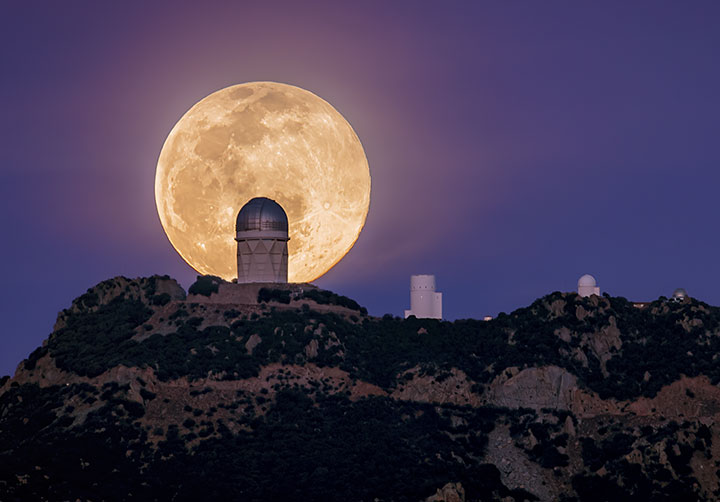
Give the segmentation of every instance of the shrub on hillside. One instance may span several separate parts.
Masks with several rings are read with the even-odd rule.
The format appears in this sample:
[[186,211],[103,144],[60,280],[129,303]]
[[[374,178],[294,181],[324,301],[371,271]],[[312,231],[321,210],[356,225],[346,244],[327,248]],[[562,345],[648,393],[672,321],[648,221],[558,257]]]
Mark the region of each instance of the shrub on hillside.
[[291,300],[291,293],[289,290],[265,288],[261,288],[258,293],[257,301],[260,303],[266,303],[272,301],[285,304],[289,304]]
[[207,296],[209,297],[212,293],[217,293],[219,289],[219,285],[224,281],[222,279],[216,276],[208,275],[198,276],[196,282],[189,287],[188,294],[197,294]]
[[70,314],[66,320],[66,325],[52,334],[48,340],[48,350],[60,368],[85,376],[96,376],[108,369],[121,363],[127,355],[125,349],[136,328],[146,322],[152,313],[141,301],[117,297],[109,303],[101,306],[95,311]]
[[167,304],[171,300],[171,296],[167,293],[163,293],[158,295],[153,295],[150,299],[151,304],[157,306],[162,306]]
[[367,309],[361,306],[355,301],[347,297],[325,290],[311,289],[304,292],[300,299],[307,298],[319,304],[330,304],[344,307],[358,311],[363,315],[367,315]]

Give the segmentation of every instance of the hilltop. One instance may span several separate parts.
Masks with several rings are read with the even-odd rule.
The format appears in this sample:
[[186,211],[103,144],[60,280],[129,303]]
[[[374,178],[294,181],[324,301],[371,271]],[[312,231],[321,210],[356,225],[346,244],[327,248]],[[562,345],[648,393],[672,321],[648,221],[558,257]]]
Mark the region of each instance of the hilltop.
[[19,365],[14,377],[0,379],[0,492],[2,500],[414,500],[676,500],[712,500],[718,498],[720,383],[720,309],[693,299],[675,303],[662,298],[639,309],[623,298],[554,293],[492,321],[460,320],[454,322],[370,316],[356,301],[309,285],[238,285],[203,276],[186,293],[172,278],[155,276],[137,279],[115,278],[96,285],[60,313],[50,338]]

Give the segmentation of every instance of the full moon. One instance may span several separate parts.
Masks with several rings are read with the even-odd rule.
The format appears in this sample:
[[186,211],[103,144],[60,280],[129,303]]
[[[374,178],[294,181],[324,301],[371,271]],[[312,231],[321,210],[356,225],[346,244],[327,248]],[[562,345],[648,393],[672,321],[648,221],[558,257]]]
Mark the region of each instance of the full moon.
[[161,223],[171,243],[186,262],[200,273],[219,276],[227,280],[237,277],[237,261],[235,235],[235,219],[242,206],[254,197],[267,197],[279,203],[287,213],[289,225],[289,242],[288,281],[293,282],[309,282],[323,275],[347,253],[356,241],[364,224],[369,207],[371,182],[368,163],[360,141],[349,123],[327,102],[310,92],[294,86],[271,82],[252,82],[229,87],[210,94],[187,111],[172,129],[164,144],[158,160],[155,182],[155,199]]

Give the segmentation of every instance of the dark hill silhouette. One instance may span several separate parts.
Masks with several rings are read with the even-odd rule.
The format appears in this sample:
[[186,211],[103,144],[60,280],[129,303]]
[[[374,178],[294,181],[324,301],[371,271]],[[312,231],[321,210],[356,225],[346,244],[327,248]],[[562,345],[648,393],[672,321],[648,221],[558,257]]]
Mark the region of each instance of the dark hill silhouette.
[[187,295],[172,278],[155,276],[131,280],[120,277],[100,283],[63,310],[49,339],[20,364],[14,377],[0,380],[0,500],[633,500],[713,500],[720,497],[716,464],[720,459],[717,419],[720,408],[720,368],[720,310],[693,299],[675,303],[660,299],[640,309],[622,298],[555,293],[492,321],[462,320],[453,322],[372,316],[353,300],[309,285],[233,285],[211,277],[200,278]]

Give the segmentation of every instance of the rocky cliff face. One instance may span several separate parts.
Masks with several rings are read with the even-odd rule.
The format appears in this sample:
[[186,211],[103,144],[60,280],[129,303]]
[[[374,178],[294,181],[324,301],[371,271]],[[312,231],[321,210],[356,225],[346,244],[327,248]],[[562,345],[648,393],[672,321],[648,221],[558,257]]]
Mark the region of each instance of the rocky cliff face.
[[555,293],[491,322],[372,318],[352,300],[309,286],[238,285],[203,280],[187,295],[173,279],[158,276],[132,280],[118,277],[95,286],[59,314],[54,333],[19,366],[13,378],[0,380],[0,500],[184,500],[207,499],[260,500],[602,500],[640,498],[644,500],[714,500],[720,497],[717,469],[720,464],[719,390],[720,310],[693,300],[671,305],[659,300],[640,310],[622,299]]

